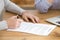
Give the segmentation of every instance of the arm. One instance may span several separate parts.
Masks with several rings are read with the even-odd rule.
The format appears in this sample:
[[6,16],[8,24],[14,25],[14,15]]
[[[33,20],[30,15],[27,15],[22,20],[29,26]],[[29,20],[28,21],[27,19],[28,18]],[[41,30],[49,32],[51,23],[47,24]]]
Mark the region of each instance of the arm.
[[12,2],[8,0],[4,0],[6,10],[16,13],[20,14],[21,16],[22,12],[23,12],[26,11],[24,10],[20,7],[19,7]]
[[35,0],[35,5],[38,10],[42,13],[46,13],[51,6],[52,6],[53,0]]
[[29,12],[24,10],[16,5],[10,1],[8,0],[4,0],[5,2],[5,6],[6,10],[16,13],[19,13],[17,14],[22,15],[22,18],[28,22],[30,18],[32,21],[33,22],[39,22],[39,18],[37,16],[33,15]]

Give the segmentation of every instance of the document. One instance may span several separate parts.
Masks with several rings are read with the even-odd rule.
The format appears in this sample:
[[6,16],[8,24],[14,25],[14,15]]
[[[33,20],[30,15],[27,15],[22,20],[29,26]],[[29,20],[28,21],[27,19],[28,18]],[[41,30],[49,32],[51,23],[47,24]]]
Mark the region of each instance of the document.
[[54,29],[57,27],[55,25],[45,24],[35,23],[23,22],[20,24],[20,27],[15,29],[9,29],[6,31],[10,31],[23,32],[32,34],[44,36],[48,36],[53,30]]

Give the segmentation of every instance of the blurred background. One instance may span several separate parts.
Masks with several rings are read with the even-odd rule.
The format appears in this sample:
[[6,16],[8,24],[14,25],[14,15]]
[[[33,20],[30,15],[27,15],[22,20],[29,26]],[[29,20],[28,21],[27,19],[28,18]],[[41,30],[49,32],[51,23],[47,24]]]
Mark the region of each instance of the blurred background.
[[20,6],[20,7],[25,8],[34,8],[34,0],[10,0],[13,2]]

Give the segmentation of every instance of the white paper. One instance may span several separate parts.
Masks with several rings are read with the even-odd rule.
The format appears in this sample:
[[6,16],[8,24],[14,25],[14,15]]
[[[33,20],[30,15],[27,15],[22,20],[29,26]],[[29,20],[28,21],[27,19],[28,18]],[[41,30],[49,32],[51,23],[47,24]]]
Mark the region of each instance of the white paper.
[[47,36],[48,36],[51,32],[56,26],[47,24],[39,24],[35,23],[34,25],[34,23],[22,22],[20,25],[20,27],[15,29],[8,29],[8,31],[13,31],[22,32],[34,34],[38,35]]

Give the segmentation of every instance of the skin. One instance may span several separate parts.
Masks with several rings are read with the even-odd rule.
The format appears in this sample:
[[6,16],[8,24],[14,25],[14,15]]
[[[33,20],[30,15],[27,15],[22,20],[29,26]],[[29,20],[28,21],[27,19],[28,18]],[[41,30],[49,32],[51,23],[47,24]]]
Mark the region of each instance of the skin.
[[23,20],[21,19],[17,19],[17,16],[14,16],[6,20],[8,25],[9,30],[10,28],[13,29],[18,27],[19,25]]
[[26,11],[22,13],[22,17],[25,21],[29,22],[29,18],[33,23],[39,23],[40,21],[38,17],[34,15],[33,16],[30,12]]

